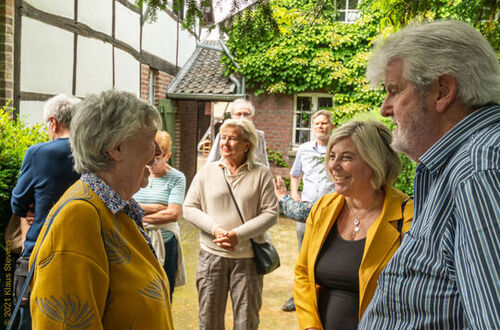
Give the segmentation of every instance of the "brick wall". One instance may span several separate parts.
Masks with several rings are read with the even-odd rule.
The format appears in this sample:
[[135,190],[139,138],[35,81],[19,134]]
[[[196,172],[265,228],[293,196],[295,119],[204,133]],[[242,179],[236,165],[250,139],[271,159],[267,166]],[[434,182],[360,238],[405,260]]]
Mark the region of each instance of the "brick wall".
[[140,94],[140,98],[147,101],[148,100],[149,76],[150,69],[148,65],[142,64],[141,65],[141,69]]
[[0,3],[0,107],[4,105],[8,100],[13,98],[14,78],[14,53],[14,0],[2,0]]
[[174,77],[162,71],[159,71],[149,67],[149,66],[141,64],[141,84],[140,95],[141,99],[148,100],[149,92],[149,79],[150,71],[153,75],[154,79],[154,97],[155,95],[154,105],[158,107],[158,100],[161,98],[166,98],[167,89]]
[[155,105],[158,106],[158,99],[162,98],[166,98],[166,95],[167,89],[174,77],[164,72],[160,71],[155,71],[155,89],[154,93],[155,97]]
[[254,118],[254,122],[257,128],[265,132],[267,146],[271,149],[279,151],[284,155],[286,160],[291,164],[291,161],[287,156],[288,151],[290,151],[292,144],[293,116],[293,95],[276,94],[268,95],[262,94],[258,96],[252,96],[251,100],[256,108],[256,113]]

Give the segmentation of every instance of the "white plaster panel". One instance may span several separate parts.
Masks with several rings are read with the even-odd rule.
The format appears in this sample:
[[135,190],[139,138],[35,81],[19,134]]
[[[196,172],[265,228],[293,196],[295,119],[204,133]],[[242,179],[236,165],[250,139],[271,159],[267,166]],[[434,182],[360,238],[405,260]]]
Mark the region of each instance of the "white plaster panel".
[[99,40],[78,36],[77,47],[77,62],[76,85],[76,95],[81,96],[85,96],[90,93],[99,93],[104,90],[112,88],[112,46]]
[[74,1],[66,0],[24,0],[29,4],[38,9],[55,15],[61,16],[72,19],[74,18]]
[[21,101],[19,107],[21,117],[27,124],[31,125],[39,123],[43,123],[43,107],[45,102],[41,101]]
[[189,32],[185,30],[181,30],[179,34],[179,46],[178,65],[181,67],[185,66],[184,65],[196,49],[196,41],[194,36]]
[[143,27],[143,31],[142,48],[148,52],[164,59],[175,65],[176,57],[176,38],[177,24],[175,20],[174,20],[164,12],[158,11],[158,16],[156,22],[146,22]]
[[120,3],[116,1],[116,12],[115,35],[116,39],[120,40],[135,48],[135,49],[139,51],[140,43],[140,16]]
[[120,90],[124,90],[133,93],[139,97],[140,89],[140,65],[138,61],[131,55],[119,49],[115,48],[115,89]]
[[78,1],[78,21],[85,24],[89,26],[93,29],[97,31],[103,32],[109,35],[113,34],[112,33],[112,0],[86,0],[82,1]]
[[22,21],[21,46],[21,60],[20,85],[21,91],[46,93],[50,94],[67,93],[71,94],[72,86],[73,62],[73,34],[64,30],[51,26],[23,16]]

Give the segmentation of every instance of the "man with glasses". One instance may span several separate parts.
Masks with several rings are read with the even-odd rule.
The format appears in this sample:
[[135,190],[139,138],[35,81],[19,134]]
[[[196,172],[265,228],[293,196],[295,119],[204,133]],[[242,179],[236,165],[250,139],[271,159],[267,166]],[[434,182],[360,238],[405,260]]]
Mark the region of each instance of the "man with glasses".
[[[251,102],[243,98],[238,98],[232,102],[229,106],[230,113],[232,119],[242,119],[244,118],[253,121],[253,117],[255,114],[255,108]],[[264,165],[269,168],[269,164],[267,155],[266,146],[265,135],[263,131],[257,129],[258,137],[258,144],[256,152],[256,160]],[[207,164],[213,162],[220,160],[220,134],[217,134],[212,147],[206,161]]]

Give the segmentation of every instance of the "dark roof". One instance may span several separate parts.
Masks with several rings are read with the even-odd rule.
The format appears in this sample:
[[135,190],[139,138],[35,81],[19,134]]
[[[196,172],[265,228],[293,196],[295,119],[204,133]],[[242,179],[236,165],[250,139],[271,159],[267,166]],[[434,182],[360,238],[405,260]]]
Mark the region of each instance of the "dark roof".
[[[237,97],[235,83],[223,75],[223,66],[220,62],[222,55],[222,50],[218,41],[206,41],[198,45],[194,53],[174,79],[168,89],[167,96],[173,98],[183,98],[187,99],[194,98],[199,98],[203,95],[206,99],[219,98],[226,95],[230,99]],[[204,46],[210,47],[210,49],[205,47]]]

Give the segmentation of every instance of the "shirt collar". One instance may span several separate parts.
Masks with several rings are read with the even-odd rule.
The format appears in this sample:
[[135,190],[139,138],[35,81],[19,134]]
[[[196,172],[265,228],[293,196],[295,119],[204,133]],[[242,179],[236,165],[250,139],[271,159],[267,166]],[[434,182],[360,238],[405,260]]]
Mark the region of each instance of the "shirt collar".
[[[252,161],[246,160],[243,164],[238,167],[237,172],[238,173],[244,169],[246,168],[247,171],[251,171],[254,165]],[[218,163],[218,166],[224,168],[228,173],[229,171],[224,158],[221,158]]]
[[479,130],[495,122],[500,121],[500,107],[494,104],[481,107],[480,109],[476,110],[464,118],[448,132],[442,137],[421,156],[419,165],[424,166],[432,172],[437,171],[452,154],[467,140]]
[[103,202],[108,209],[114,214],[116,214],[122,210],[135,221],[141,221],[144,213],[136,201],[132,198],[127,202],[122,198],[108,185],[99,177],[95,173],[87,172],[82,175],[81,180],[85,183],[87,183],[94,192]]

